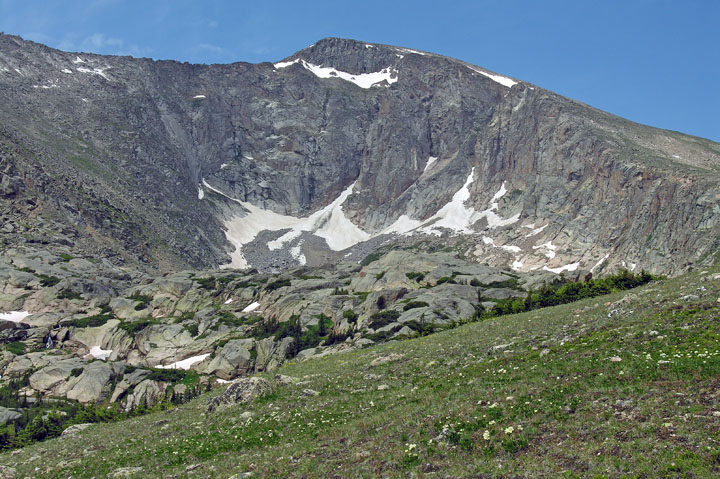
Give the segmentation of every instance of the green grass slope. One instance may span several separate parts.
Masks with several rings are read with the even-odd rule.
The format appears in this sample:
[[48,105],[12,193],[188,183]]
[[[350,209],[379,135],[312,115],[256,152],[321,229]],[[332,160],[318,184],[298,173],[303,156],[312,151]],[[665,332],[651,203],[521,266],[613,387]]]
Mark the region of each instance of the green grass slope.
[[[282,367],[280,373],[299,378],[302,383],[284,386],[246,406],[237,406],[210,414],[205,411],[208,398],[221,392],[217,390],[181,407],[113,424],[95,424],[73,438],[58,438],[0,456],[0,463],[16,469],[16,477],[68,478],[117,477],[167,478],[292,477],[296,478],[401,477],[576,477],[699,478],[720,476],[720,274],[715,270],[653,283],[634,290],[467,325],[433,335]],[[302,394],[305,389],[316,390],[318,395]]]

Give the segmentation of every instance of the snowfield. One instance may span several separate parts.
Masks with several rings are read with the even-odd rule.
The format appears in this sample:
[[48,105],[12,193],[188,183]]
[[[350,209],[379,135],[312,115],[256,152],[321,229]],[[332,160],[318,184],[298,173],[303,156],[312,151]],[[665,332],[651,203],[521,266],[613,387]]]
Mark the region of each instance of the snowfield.
[[301,59],[297,59],[292,61],[275,63],[274,68],[279,69],[286,68],[294,64],[299,63],[306,69],[314,74],[319,78],[325,79],[330,78],[339,78],[352,83],[364,89],[368,89],[382,82],[387,82],[388,86],[398,80],[396,71],[388,67],[378,72],[355,74],[344,72],[331,67],[323,67],[309,63]]
[[193,365],[202,361],[208,357],[211,353],[208,353],[196,356],[195,356],[163,366],[164,365],[158,365],[154,367],[161,369],[179,369],[188,370]]
[[105,361],[112,353],[112,350],[104,350],[99,346],[91,346],[89,353],[85,357],[89,356],[93,358]]
[[518,82],[507,77],[500,75],[494,74],[481,70],[480,68],[468,65],[468,68],[487,77],[500,84],[504,86],[509,88],[518,83]]
[[253,302],[242,310],[243,313],[248,313],[256,310],[260,305],[260,303],[258,302]]
[[0,313],[0,320],[5,320],[17,323],[20,322],[31,314],[27,311],[8,311],[10,312]]

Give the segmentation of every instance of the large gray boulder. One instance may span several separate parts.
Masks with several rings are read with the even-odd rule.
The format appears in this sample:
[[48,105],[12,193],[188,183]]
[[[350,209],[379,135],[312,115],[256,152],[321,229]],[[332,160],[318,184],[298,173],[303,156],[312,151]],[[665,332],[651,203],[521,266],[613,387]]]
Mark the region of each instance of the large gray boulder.
[[147,406],[151,406],[165,397],[168,385],[166,383],[147,379],[140,382],[135,388],[132,393],[128,395],[125,404],[125,410],[129,411],[141,405]]
[[16,420],[22,417],[22,413],[18,412],[18,411],[0,406],[0,426]]
[[272,391],[273,387],[272,383],[263,378],[257,377],[240,378],[228,386],[225,391],[208,402],[208,411],[212,412],[225,407],[237,404],[246,404],[259,397],[267,394]]
[[199,365],[203,373],[215,375],[223,379],[228,380],[240,375],[248,374],[253,368],[253,361],[251,351],[253,348],[254,340],[250,339],[229,340],[216,354],[215,357],[210,360],[208,366]]
[[259,372],[264,371],[270,371],[280,366],[285,360],[287,356],[287,351],[294,342],[294,338],[286,337],[277,342],[272,338],[267,338],[257,342],[255,345],[257,353],[255,364],[255,370]]

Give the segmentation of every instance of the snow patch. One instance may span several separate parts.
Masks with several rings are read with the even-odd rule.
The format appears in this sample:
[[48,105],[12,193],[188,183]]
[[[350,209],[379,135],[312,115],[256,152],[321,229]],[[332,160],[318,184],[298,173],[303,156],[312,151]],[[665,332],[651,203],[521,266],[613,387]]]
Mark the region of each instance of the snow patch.
[[205,194],[204,195],[204,190],[199,185],[198,190],[198,199],[201,200],[204,198]]
[[556,268],[550,268],[546,266],[543,266],[543,270],[552,272],[558,274],[559,274],[565,271],[569,271],[571,272],[577,270],[580,264],[579,262],[578,262],[566,265]]
[[371,236],[359,228],[346,218],[342,210],[342,205],[351,194],[355,185],[354,182],[345,190],[330,204],[306,218],[296,218],[287,216],[287,224],[280,228],[264,228],[272,231],[290,227],[292,229],[276,240],[268,242],[268,249],[273,250],[282,248],[284,244],[297,238],[305,230],[325,239],[329,247],[335,251],[343,250],[360,242],[368,240]]
[[10,311],[8,312],[0,313],[0,320],[6,320],[11,322],[18,323],[30,315],[29,311]]
[[84,60],[78,56],[76,56],[76,59],[71,62],[74,64],[78,64],[85,63],[85,60]]
[[78,70],[76,71],[83,73],[100,76],[106,80],[110,80],[106,74],[103,72],[108,69],[106,68],[96,68],[92,69],[81,67],[76,69]]
[[91,346],[89,353],[85,357],[91,356],[96,359],[105,360],[112,354],[113,350],[104,350],[99,346]]
[[557,246],[554,245],[549,241],[541,245],[533,246],[533,249],[544,249],[547,251],[543,252],[548,259],[552,259],[556,256],[556,252]]
[[286,68],[300,61],[300,59],[289,61],[276,63],[273,65],[275,69],[279,69]]
[[425,173],[438,158],[436,157],[430,156],[428,159],[426,164],[424,168],[424,171]]
[[302,252],[302,247],[303,241],[301,240],[296,246],[292,247],[289,251],[291,256],[298,261],[301,265],[305,265],[307,261],[305,256]]
[[381,232],[381,234],[389,234],[393,233],[402,234],[407,234],[420,227],[424,222],[410,218],[407,214],[403,214],[391,225]]
[[530,225],[524,226],[529,228],[533,228],[531,232],[526,235],[525,234],[525,238],[530,238],[528,237],[534,236],[542,232],[548,225],[540,226],[542,227],[535,228],[534,229],[534,224]]
[[399,51],[407,53],[411,53],[423,56],[425,56],[428,54],[427,53],[407,48],[396,48],[397,51]]
[[195,356],[163,366],[164,365],[158,365],[154,367],[161,369],[179,369],[188,370],[193,365],[202,361],[208,357],[211,353],[201,354],[202,355]]
[[253,302],[242,310],[243,313],[249,313],[256,310],[260,305],[260,303],[258,302]]
[[193,99],[205,99],[206,97],[206,95],[202,94],[198,94],[193,97]]
[[482,70],[476,67],[468,65],[468,69],[469,68],[474,71],[481,74],[504,86],[509,88],[518,83],[518,82],[506,77],[499,75],[490,73]]
[[[473,207],[466,207],[464,203],[470,198],[469,186],[473,183],[474,169],[473,167],[463,186],[454,194],[452,199],[431,217],[424,221],[415,220],[405,215],[400,216],[393,225],[385,229],[382,233],[392,233],[407,234],[416,231],[437,235],[441,234],[439,228],[446,228],[456,232],[470,234],[475,233],[470,227],[482,218],[486,218],[489,230],[495,228],[512,224],[519,220],[519,213],[505,220],[491,210],[497,209],[497,203],[486,210],[478,212]],[[504,185],[496,195],[503,194]]]
[[390,67],[383,69],[378,72],[366,73],[356,75],[349,73],[337,70],[331,67],[321,67],[302,61],[304,67],[320,78],[331,78],[336,77],[353,83],[362,88],[367,89],[386,80],[388,86],[398,80],[397,75],[397,71],[389,69]]
[[357,74],[353,74],[341,71],[331,67],[323,67],[309,63],[301,59],[285,62],[281,62],[274,64],[275,69],[280,69],[288,67],[296,63],[300,63],[303,67],[314,74],[318,77],[323,79],[332,78],[339,78],[351,82],[364,89],[368,89],[386,80],[388,85],[394,83],[398,80],[397,75],[397,71],[388,67],[377,72]]
[[68,74],[72,74],[73,73],[72,70],[65,68],[66,69],[62,69],[61,72]]
[[33,88],[39,88],[46,89],[57,88],[60,86],[53,80],[49,80],[47,85],[33,85]]
[[513,252],[514,253],[518,253],[523,250],[519,247],[514,245],[505,245],[501,246],[501,248],[507,251]]
[[604,257],[599,260],[590,270],[591,273],[595,273],[593,272],[599,267],[609,258],[610,254],[611,253],[607,253]]
[[516,260],[512,262],[511,268],[516,271],[517,271],[523,268],[523,263],[519,261]]
[[504,180],[498,192],[495,193],[491,200],[491,203],[494,203],[504,196],[507,192],[507,190],[505,186],[505,182]]
[[223,303],[223,304],[228,305],[226,304],[231,304],[233,302],[233,298],[230,298]]
[[227,163],[223,163],[220,165],[220,169],[224,169],[230,165]]
[[489,237],[483,236],[482,240],[484,244],[489,245],[495,246],[494,240],[493,239]]

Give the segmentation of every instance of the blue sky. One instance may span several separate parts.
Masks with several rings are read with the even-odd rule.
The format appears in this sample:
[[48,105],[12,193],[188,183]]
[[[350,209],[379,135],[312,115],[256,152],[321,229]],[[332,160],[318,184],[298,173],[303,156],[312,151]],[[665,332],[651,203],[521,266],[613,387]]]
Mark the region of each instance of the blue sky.
[[65,50],[129,55],[203,63],[278,61],[328,35],[404,46],[459,58],[506,75],[522,79],[635,121],[720,141],[720,0],[613,0],[597,1],[575,0],[375,1],[282,1],[92,0],[36,1],[0,0],[0,30]]

